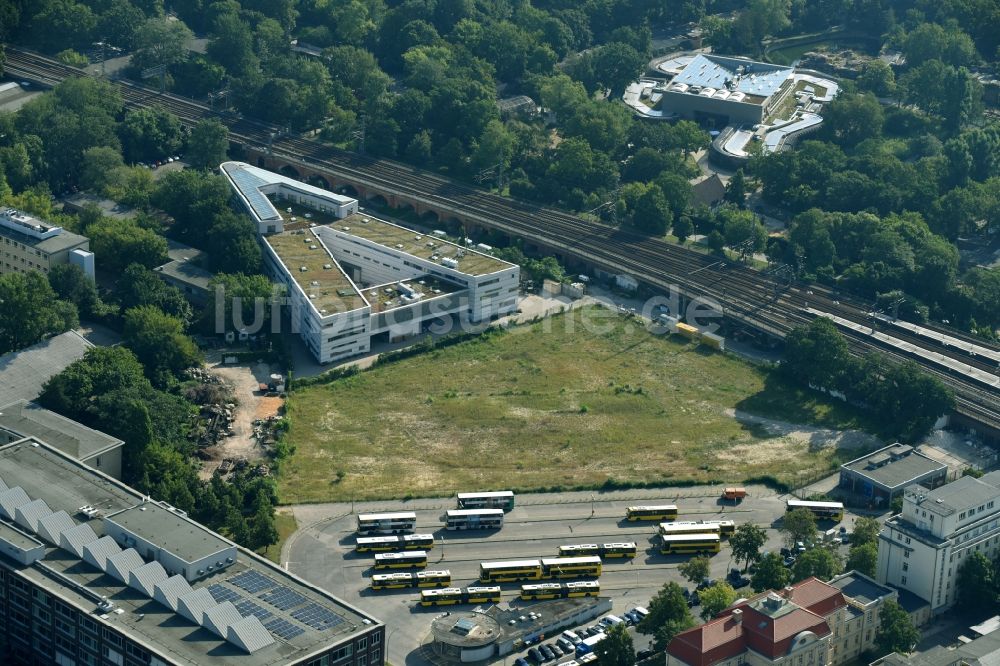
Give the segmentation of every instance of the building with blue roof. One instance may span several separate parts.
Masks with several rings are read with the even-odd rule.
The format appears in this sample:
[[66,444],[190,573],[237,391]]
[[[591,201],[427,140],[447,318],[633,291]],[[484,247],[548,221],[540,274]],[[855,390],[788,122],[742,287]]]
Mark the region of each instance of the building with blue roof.
[[723,119],[727,124],[762,123],[769,111],[781,102],[793,89],[793,68],[752,61],[748,59],[699,54],[690,60],[662,91],[661,108],[679,116],[701,120],[711,117]]

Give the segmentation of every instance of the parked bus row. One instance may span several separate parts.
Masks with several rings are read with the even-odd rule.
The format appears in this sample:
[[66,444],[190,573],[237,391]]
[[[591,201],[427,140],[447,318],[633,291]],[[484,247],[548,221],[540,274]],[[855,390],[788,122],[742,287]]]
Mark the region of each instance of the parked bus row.
[[409,535],[379,536],[371,537],[357,537],[355,550],[359,553],[376,552],[387,552],[405,550],[424,550],[434,548],[434,536],[430,534],[411,534]]
[[598,556],[606,559],[611,558],[623,558],[627,559],[634,558],[637,554],[637,546],[635,542],[624,542],[620,543],[590,544],[581,544],[560,546],[557,554],[561,557],[590,556]]
[[450,587],[452,580],[450,570],[438,570],[436,571],[425,571],[414,573],[404,573],[374,574],[371,579],[371,589],[376,590],[399,589],[411,588]]
[[596,597],[600,595],[600,583],[596,581],[575,581],[564,583],[549,583],[527,584],[521,585],[519,597],[523,600],[537,600],[571,598]]
[[735,523],[731,520],[722,520],[718,521],[690,521],[663,523],[659,524],[658,531],[662,535],[701,533],[713,533],[718,534],[723,538],[727,538],[735,533]]
[[428,562],[427,552],[423,550],[417,550],[415,551],[408,551],[384,553],[376,553],[375,558],[374,569],[381,570],[399,568],[423,568],[427,566]]
[[797,509],[805,509],[811,512],[818,520],[831,520],[835,522],[839,522],[843,519],[844,511],[844,505],[839,502],[830,502],[808,501],[793,499],[786,500],[786,511],[791,511]]
[[[377,535],[401,535],[415,531],[416,514],[412,512],[395,512],[397,513],[359,514],[357,521],[357,533],[362,536]],[[459,509],[447,511],[443,519],[446,529],[451,530],[484,529],[501,529],[504,521],[504,510],[500,508],[480,508],[478,509]]]
[[586,556],[582,557],[569,557],[543,558],[539,560],[521,560],[481,563],[479,580],[484,583],[525,581],[531,580],[599,577],[602,572],[602,559],[596,556]]
[[465,588],[449,588],[433,590],[423,590],[420,594],[420,606],[433,606],[463,604],[492,603],[499,603],[501,599],[501,588],[497,586],[473,586]]

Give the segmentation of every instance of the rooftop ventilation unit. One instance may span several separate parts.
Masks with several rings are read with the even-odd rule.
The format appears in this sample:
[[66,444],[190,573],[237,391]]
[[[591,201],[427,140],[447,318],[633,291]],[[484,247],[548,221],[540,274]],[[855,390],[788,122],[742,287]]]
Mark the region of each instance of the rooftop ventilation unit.
[[329,270],[333,268],[332,264],[331,264],[327,263],[329,264],[324,264],[323,267],[324,269]]
[[303,265],[304,266],[300,266],[299,271],[302,272],[306,272],[308,271],[308,267]]

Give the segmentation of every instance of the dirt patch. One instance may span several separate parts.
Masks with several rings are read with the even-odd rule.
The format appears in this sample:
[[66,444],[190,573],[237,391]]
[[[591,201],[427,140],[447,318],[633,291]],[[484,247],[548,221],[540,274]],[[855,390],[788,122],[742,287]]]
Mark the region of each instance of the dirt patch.
[[[883,444],[875,436],[856,430],[837,430],[806,426],[758,416],[734,409],[725,409],[724,413],[750,428],[755,435],[775,440],[767,443],[774,449],[779,449],[791,444],[805,444],[812,453],[828,448],[845,449],[857,449],[872,448]],[[729,453],[735,453],[738,449],[734,449]],[[754,447],[760,447],[760,442]]]
[[202,453],[205,460],[200,472],[201,478],[209,479],[225,458],[245,458],[251,463],[264,457],[264,452],[253,435],[254,429],[254,421],[265,419],[279,414],[283,407],[284,399],[279,397],[267,397],[258,392],[259,383],[267,383],[271,374],[278,371],[265,362],[251,365],[228,365],[216,364],[210,367],[211,371],[220,377],[232,388],[236,401],[236,409],[232,426],[233,435],[223,440],[219,444],[205,449]]

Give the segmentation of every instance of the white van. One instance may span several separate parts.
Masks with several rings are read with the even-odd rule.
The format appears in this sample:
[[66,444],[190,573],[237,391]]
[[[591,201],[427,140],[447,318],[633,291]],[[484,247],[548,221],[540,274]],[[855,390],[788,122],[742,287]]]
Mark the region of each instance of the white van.
[[581,642],[582,640],[575,632],[570,630],[565,630],[567,631],[562,632],[561,637],[565,639],[575,645]]
[[636,606],[632,612],[640,616],[640,620],[645,618],[649,613],[648,608]]
[[600,622],[606,626],[609,627],[624,623],[623,619],[617,616],[613,615],[608,615],[602,618]]

